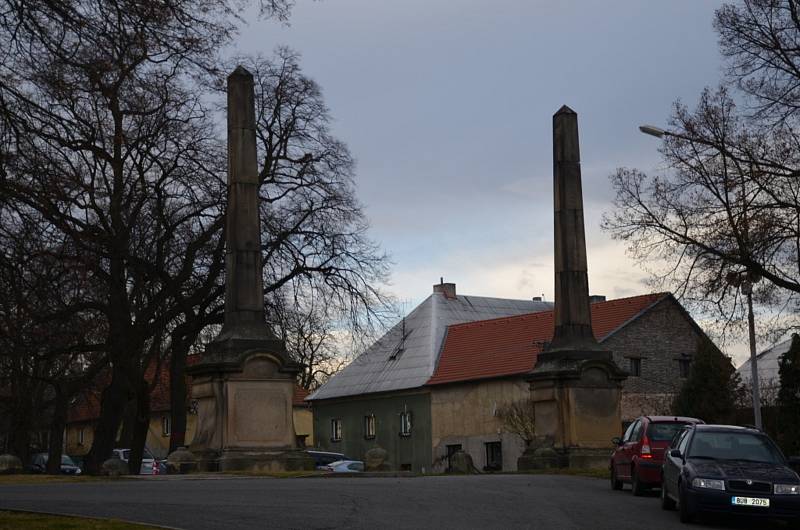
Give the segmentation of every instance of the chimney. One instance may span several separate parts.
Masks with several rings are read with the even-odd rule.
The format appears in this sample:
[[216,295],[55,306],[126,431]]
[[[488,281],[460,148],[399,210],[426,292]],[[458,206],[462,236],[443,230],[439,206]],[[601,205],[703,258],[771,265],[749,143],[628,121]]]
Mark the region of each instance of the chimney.
[[604,295],[591,295],[590,294],[589,299],[590,304],[592,304],[600,302],[605,302],[606,300],[606,296]]
[[536,302],[540,302],[542,301],[542,297],[541,296],[537,296],[532,298],[532,301]]
[[456,283],[446,283],[440,278],[440,284],[433,285],[433,293],[439,293],[444,294],[445,298],[450,299],[456,299]]

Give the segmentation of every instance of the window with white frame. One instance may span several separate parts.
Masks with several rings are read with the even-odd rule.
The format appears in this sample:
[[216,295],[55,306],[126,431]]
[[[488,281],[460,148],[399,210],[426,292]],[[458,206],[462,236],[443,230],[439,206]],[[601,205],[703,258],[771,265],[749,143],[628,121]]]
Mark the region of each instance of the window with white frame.
[[412,415],[411,411],[405,411],[400,414],[400,436],[410,436],[412,427]]
[[374,439],[376,434],[376,417],[372,414],[364,416],[364,435],[365,439]]
[[342,437],[342,420],[339,418],[331,419],[331,441],[341,441]]
[[78,445],[83,445],[84,443],[84,428],[80,428],[78,431],[77,442]]
[[171,419],[169,415],[162,415],[161,420],[162,432],[162,436],[169,436],[171,432]]

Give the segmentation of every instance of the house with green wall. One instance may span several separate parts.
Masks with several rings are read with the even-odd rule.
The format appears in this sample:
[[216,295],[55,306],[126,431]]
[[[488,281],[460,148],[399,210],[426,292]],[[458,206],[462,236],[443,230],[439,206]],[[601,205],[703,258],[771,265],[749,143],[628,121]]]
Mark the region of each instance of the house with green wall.
[[433,293],[367,350],[308,397],[313,409],[315,445],[321,449],[343,453],[351,458],[363,459],[368,450],[377,446],[388,451],[391,468],[419,472],[430,471],[432,463],[431,413],[430,391],[425,385],[434,372],[448,325],[549,310],[553,304],[538,299],[520,300],[462,295],[456,295],[456,284],[443,282],[433,286]]

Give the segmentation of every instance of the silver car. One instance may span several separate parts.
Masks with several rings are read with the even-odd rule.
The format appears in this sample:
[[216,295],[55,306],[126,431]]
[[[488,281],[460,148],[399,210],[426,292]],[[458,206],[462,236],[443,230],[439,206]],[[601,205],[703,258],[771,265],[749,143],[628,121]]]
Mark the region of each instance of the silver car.
[[[155,462],[155,459],[151,452],[145,447],[142,458],[139,474],[148,475],[158,474]],[[113,450],[113,454],[128,464],[129,461],[131,450],[118,448]]]
[[363,472],[365,469],[363,461],[345,460],[341,460],[339,461],[333,462],[323,467],[324,470],[339,473],[354,473]]

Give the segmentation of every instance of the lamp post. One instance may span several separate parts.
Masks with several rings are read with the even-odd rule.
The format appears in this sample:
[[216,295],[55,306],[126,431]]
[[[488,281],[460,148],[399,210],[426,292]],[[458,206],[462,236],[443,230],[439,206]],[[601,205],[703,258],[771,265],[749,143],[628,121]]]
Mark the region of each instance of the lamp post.
[[[752,298],[753,284],[759,281],[758,277],[748,272],[730,273],[727,279],[729,283],[740,288],[742,293],[746,296],[748,311],[748,329],[750,353],[751,379],[752,400],[755,425],[759,430],[763,429],[760,400],[760,389],[757,362],[754,316]],[[651,125],[642,125],[638,128],[642,133],[659,138],[670,136],[690,140],[686,137]],[[744,222],[745,230],[747,226],[746,209],[743,207]],[[742,183],[743,206],[744,206],[744,181]]]

